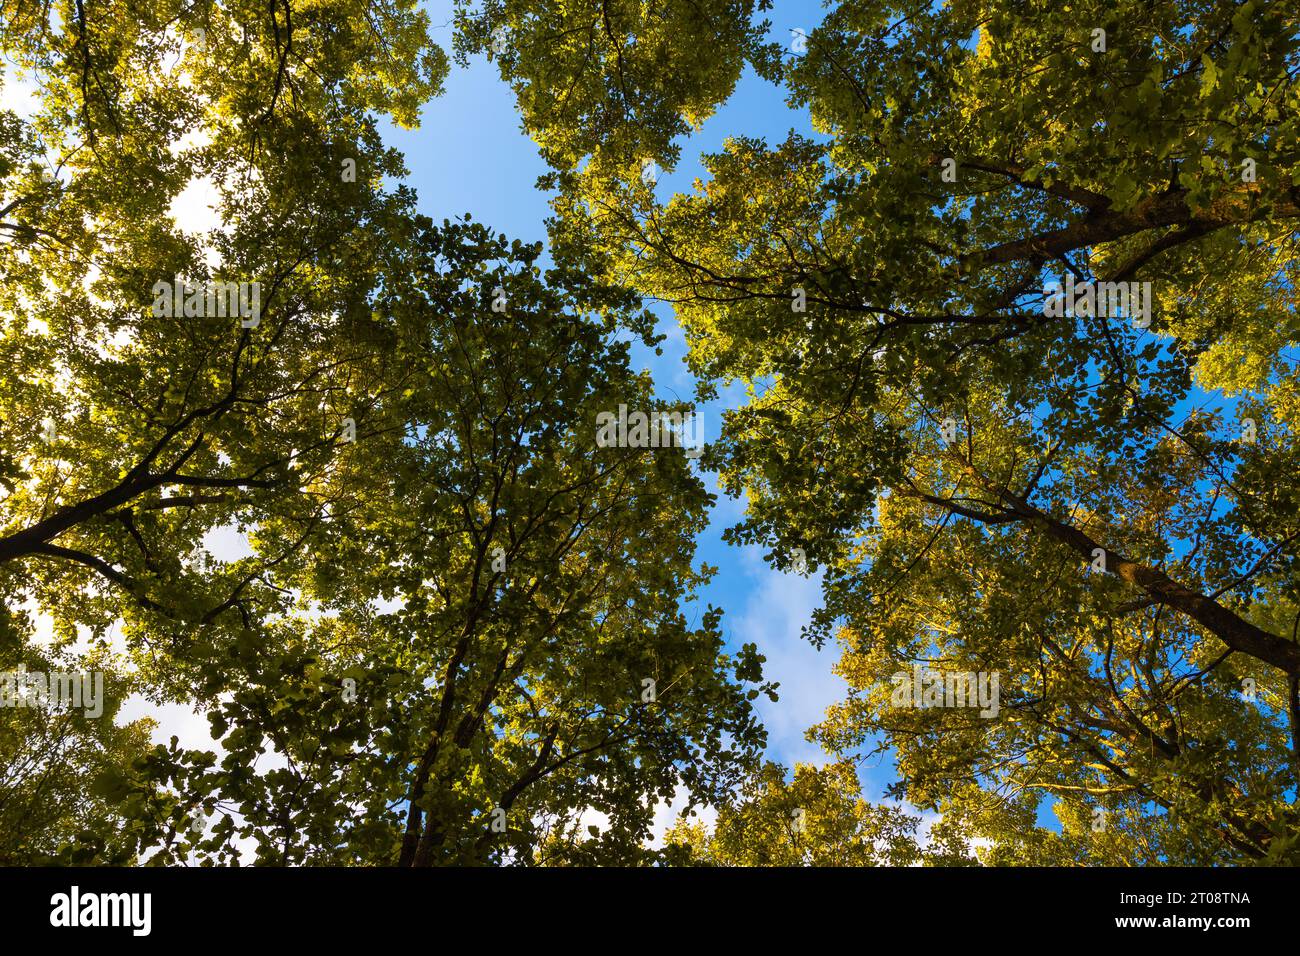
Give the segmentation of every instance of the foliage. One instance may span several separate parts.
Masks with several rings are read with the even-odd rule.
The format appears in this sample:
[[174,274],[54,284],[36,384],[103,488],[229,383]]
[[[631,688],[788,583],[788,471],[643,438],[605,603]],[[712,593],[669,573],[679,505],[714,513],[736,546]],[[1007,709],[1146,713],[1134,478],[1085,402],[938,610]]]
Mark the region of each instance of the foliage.
[[[40,92],[33,115],[0,114],[0,594],[0,661],[46,666],[79,659],[110,675],[110,713],[130,691],[203,709],[223,754],[144,745],[147,728],[48,712],[5,715],[4,813],[36,814],[38,828],[4,844],[8,859],[260,863],[1157,864],[1296,863],[1300,774],[1300,515],[1295,223],[1300,219],[1300,22],[1290,5],[1182,0],[1100,2],[847,0],[793,48],[770,42],[766,0],[458,2],[454,54],[491,56],[552,172],[551,261],[472,223],[421,219],[376,118],[411,126],[450,68],[421,11],[405,0],[197,4],[66,0],[4,8],[5,56]],[[601,448],[595,417],[618,406],[673,412],[630,367],[627,332],[653,346],[652,300],[673,305],[706,400],[739,381],[748,395],[703,461],[748,509],[728,540],[764,546],[777,569],[807,558],[825,593],[807,636],[839,645],[848,694],[812,732],[837,761],[825,768],[764,766],[751,700],[767,691],[756,646],[725,653],[717,610],[690,607],[707,571],[691,563],[711,498],[679,449]],[[674,168],[691,136],[748,80],[778,83],[815,132],[772,144],[734,130],[692,191],[658,199],[646,164]],[[914,667],[1001,679],[997,710],[900,705],[894,691]],[[260,283],[257,317],[157,314],[155,287],[174,280]],[[716,828],[682,822],[660,853],[647,849],[655,806],[684,787],[691,805],[717,808]],[[1125,283],[1127,307],[1063,308],[1055,290],[1065,283]],[[891,755],[899,777],[878,806],[863,800],[853,767],[875,754]],[[187,235],[173,214],[210,188],[221,228]],[[248,555],[216,561],[212,534],[244,532]],[[56,748],[67,768],[33,777],[30,756]],[[923,839],[902,803],[937,818]]]
[[[5,51],[40,92],[34,116],[3,115],[3,291],[0,577],[6,602],[5,659],[32,656],[39,611],[63,654],[85,638],[119,699],[132,691],[206,711],[223,755],[162,745],[142,754],[147,723],[116,730],[113,711],[80,737],[40,840],[24,844],[33,859],[70,851],[78,861],[329,862],[426,864],[527,858],[537,819],[601,807],[611,814],[610,853],[635,856],[655,797],[683,784],[702,801],[730,789],[763,741],[749,704],[763,685],[758,654],[722,655],[715,610],[687,615],[683,603],[702,576],[690,563],[708,497],[679,450],[597,449],[595,413],[627,403],[654,411],[647,380],[632,373],[612,329],[634,322],[635,297],[562,267],[542,278],[536,248],[519,246],[470,223],[435,225],[414,215],[414,194],[381,186],[404,169],[377,134],[376,113],[409,125],[448,70],[423,14],[406,2],[206,5],[73,3],[6,10]],[[211,282],[260,283],[260,315],[166,314],[154,286],[177,279],[196,287]],[[187,235],[171,215],[205,187],[214,194],[219,229]],[[15,761],[63,728],[23,720],[7,726],[6,757]],[[213,533],[242,532],[249,554],[217,559]],[[502,837],[484,823],[496,807],[511,813]],[[74,828],[122,834],[111,846]]]
[[[774,566],[790,568],[799,553],[824,572],[825,603],[810,632],[815,641],[838,640],[851,693],[815,731],[832,753],[895,753],[900,779],[891,794],[942,816],[996,862],[1294,862],[1300,727],[1297,547],[1295,304],[1300,41],[1294,9],[1256,3],[863,3],[839,3],[786,59],[779,81],[819,134],[772,144],[734,132],[694,190],[659,201],[645,183],[594,161],[577,176],[565,156],[552,243],[584,256],[590,270],[675,306],[706,396],[738,379],[750,390],[709,458],[748,509],[730,539],[767,545]],[[919,661],[945,672],[1001,674],[1001,714],[890,706],[891,678]],[[1064,280],[1151,283],[1151,313],[1063,312],[1046,300]],[[550,91],[615,80],[604,61],[545,74]],[[725,90],[735,56],[759,56],[736,40],[704,88]],[[530,69],[524,43],[503,61],[515,82]],[[1038,828],[1037,811],[1053,806],[1062,834]],[[670,86],[667,70],[642,81],[647,91]],[[684,131],[663,122],[653,129],[664,143]]]

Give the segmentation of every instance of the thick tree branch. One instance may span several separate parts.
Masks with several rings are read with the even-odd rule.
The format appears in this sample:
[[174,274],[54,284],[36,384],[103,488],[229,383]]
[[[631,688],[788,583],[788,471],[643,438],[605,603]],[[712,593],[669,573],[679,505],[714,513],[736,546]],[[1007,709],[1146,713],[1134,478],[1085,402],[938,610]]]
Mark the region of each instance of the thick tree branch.
[[1205,627],[1233,649],[1279,668],[1289,674],[1300,674],[1300,645],[1259,628],[1209,597],[1172,580],[1163,573],[1101,545],[1084,531],[1050,516],[1009,490],[990,481],[967,462],[963,461],[967,473],[988,493],[996,496],[1016,512],[1040,525],[1053,537],[1069,546],[1089,562],[1099,549],[1105,553],[1107,570],[1124,580],[1138,586],[1157,602],[1185,614]]

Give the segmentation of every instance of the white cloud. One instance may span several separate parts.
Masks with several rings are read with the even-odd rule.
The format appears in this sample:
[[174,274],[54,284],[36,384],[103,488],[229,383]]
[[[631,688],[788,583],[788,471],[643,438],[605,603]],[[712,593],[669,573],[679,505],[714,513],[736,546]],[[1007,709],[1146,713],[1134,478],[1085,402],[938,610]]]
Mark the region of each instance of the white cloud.
[[214,557],[224,562],[232,562],[242,558],[251,557],[256,553],[250,545],[247,535],[234,525],[228,524],[211,529],[203,536],[203,545]]
[[765,679],[780,681],[779,700],[775,705],[762,695],[754,702],[768,733],[768,755],[790,767],[797,762],[825,765],[831,759],[819,746],[804,739],[806,730],[821,720],[828,706],[845,698],[849,685],[832,672],[833,650],[818,650],[799,634],[821,601],[821,576],[808,577],[777,572],[763,562],[761,550],[753,546],[742,551],[738,563],[755,582],[743,611],[732,622],[734,644],[753,642],[767,659],[764,668]]
[[9,72],[5,73],[0,88],[0,109],[11,110],[23,119],[30,119],[40,108],[40,95],[39,88],[31,74],[26,71],[15,68],[10,65]]
[[[654,849],[662,849],[665,835],[679,819],[686,806],[688,795],[684,787],[677,787],[671,801],[660,800],[656,803],[652,825],[652,834],[648,845]],[[718,814],[714,807],[707,805],[694,808],[691,822],[703,822],[707,830],[711,833],[716,825]]]
[[157,704],[138,694],[126,698],[118,712],[116,723],[121,727],[143,718],[151,718],[158,723],[150,737],[155,744],[167,744],[172,736],[176,736],[182,749],[213,750],[221,754],[221,748],[211,736],[209,723],[204,715],[185,704],[177,703]]
[[369,603],[374,612],[381,615],[394,613],[406,606],[407,597],[403,595],[388,599],[374,599]]
[[[892,800],[883,802],[900,808],[910,815],[920,817],[916,837],[918,845],[923,849],[930,849],[932,845],[932,829],[942,821],[942,814],[931,811],[921,811],[907,803]],[[968,840],[973,856],[976,851],[994,846],[993,840],[983,837],[973,837]]]
[[[168,212],[181,230],[187,233],[205,234],[223,227],[223,221],[218,211],[221,203],[221,195],[212,177],[196,177],[191,179],[183,190],[173,197],[169,205]],[[209,245],[205,249],[205,258],[210,269],[219,266],[221,259],[216,249]]]
[[188,150],[205,148],[214,142],[212,131],[204,126],[198,126],[187,131],[169,145],[168,149],[175,157]]
[[595,826],[597,830],[602,832],[609,828],[611,818],[604,812],[589,807],[582,810],[577,819],[577,836],[580,841],[589,838],[588,827]]

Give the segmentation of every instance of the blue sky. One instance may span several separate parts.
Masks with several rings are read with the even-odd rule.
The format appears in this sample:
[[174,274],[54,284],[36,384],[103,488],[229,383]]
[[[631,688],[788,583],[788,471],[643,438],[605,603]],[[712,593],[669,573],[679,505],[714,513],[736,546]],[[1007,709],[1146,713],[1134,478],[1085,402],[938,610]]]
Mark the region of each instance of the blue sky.
[[[404,152],[409,173],[406,182],[418,192],[420,210],[437,221],[467,214],[516,240],[545,242],[549,196],[534,189],[538,176],[548,171],[531,140],[522,132],[512,93],[484,57],[475,57],[466,69],[453,63],[444,94],[425,104],[418,129],[405,130],[383,123],[386,142]],[[769,757],[791,767],[797,762],[825,763],[829,756],[805,739],[805,731],[822,718],[826,706],[843,698],[848,686],[830,671],[838,653],[832,648],[819,652],[799,636],[820,598],[819,579],[777,573],[764,564],[761,549],[724,545],[720,533],[741,516],[743,504],[720,495],[713,475],[704,474],[705,483],[718,497],[710,526],[698,541],[697,560],[720,570],[687,613],[699,614],[710,604],[725,610],[722,626],[730,648],[753,641],[767,658],[766,678],[780,682],[780,701],[774,704],[761,696],[756,703],[769,734]],[[813,136],[805,115],[787,109],[782,91],[747,70],[733,96],[684,147],[676,172],[660,172],[656,190],[661,199],[689,187],[704,172],[699,155],[720,150],[726,136],[741,134],[783,141],[790,129]],[[663,333],[662,354],[634,345],[634,362],[650,370],[660,395],[692,399],[695,382],[684,364],[685,342],[667,306],[654,306]],[[129,700],[117,717],[120,723],[147,716],[158,722],[152,737],[161,744],[175,734],[187,748],[222,749],[211,737],[205,717],[182,703],[157,704],[137,695]],[[173,202],[169,212],[186,231],[200,233],[221,227],[214,184],[196,179]],[[817,3],[782,2],[770,16],[773,39],[788,45],[794,28],[810,31],[823,17]],[[0,106],[29,117],[39,106],[39,91],[32,78],[6,64],[0,89]],[[204,543],[224,561],[251,553],[244,535],[233,527],[214,529]],[[434,40],[450,53],[452,37],[452,0],[427,0]],[[878,799],[891,775],[888,767],[868,767],[863,774],[867,798]],[[706,440],[716,437],[720,410],[729,399],[703,407]],[[38,626],[42,641],[50,638],[48,620]]]
[[[463,68],[453,62],[443,95],[427,103],[415,131],[384,125],[385,141],[404,152],[410,173],[406,181],[418,192],[420,210],[438,221],[465,214],[515,239],[545,242],[549,195],[534,188],[538,177],[548,171],[531,139],[523,132],[511,90],[500,78],[495,66],[480,55]],[[752,641],[766,657],[765,676],[780,683],[778,703],[761,696],[755,703],[769,735],[768,757],[790,768],[799,762],[822,764],[833,758],[805,737],[807,729],[821,720],[828,705],[844,699],[848,685],[831,671],[840,651],[832,644],[819,651],[799,635],[820,600],[820,579],[780,573],[765,565],[762,548],[727,546],[721,532],[740,518],[745,504],[721,495],[714,475],[706,473],[703,480],[718,497],[709,526],[698,541],[697,560],[720,569],[711,583],[700,591],[699,612],[708,604],[724,609],[722,627],[730,648]],[[814,139],[824,138],[811,127],[807,112],[789,108],[783,90],[746,69],[731,98],[682,145],[681,161],[672,173],[660,171],[655,189],[661,202],[707,176],[699,157],[719,151],[728,136],[758,136],[772,143],[783,141],[791,130]],[[663,335],[662,354],[634,345],[634,361],[651,372],[659,393],[666,398],[692,399],[696,382],[685,364],[686,344],[668,305],[651,304]],[[820,2],[779,0],[765,18],[771,21],[770,39],[789,48],[793,29],[810,33],[825,16]],[[896,779],[892,759],[876,757],[858,766],[866,799],[882,800],[885,786]],[[452,39],[452,0],[427,0],[435,41],[449,51]],[[744,400],[735,387],[703,407],[706,440],[716,439],[720,409]],[[1057,830],[1060,825],[1044,799],[1038,813],[1039,823]],[[923,814],[923,826],[933,822],[932,814]]]
[[[452,63],[444,94],[424,105],[419,129],[405,130],[384,124],[385,139],[405,154],[409,185],[418,192],[420,210],[438,221],[467,214],[514,239],[545,242],[549,195],[534,188],[537,178],[548,170],[522,129],[512,93],[484,57],[476,57],[464,68]],[[774,704],[761,697],[756,703],[769,734],[769,756],[789,767],[798,762],[824,763],[830,757],[804,738],[806,729],[820,720],[826,707],[844,697],[848,686],[831,672],[838,651],[832,646],[820,652],[801,639],[800,632],[820,600],[820,581],[776,572],[764,564],[761,549],[730,547],[721,541],[722,531],[739,519],[744,505],[719,494],[714,476],[706,473],[703,480],[719,496],[709,527],[698,542],[697,561],[720,568],[713,582],[701,591],[695,614],[708,603],[724,609],[723,628],[731,648],[753,641],[767,658],[766,677],[781,682],[780,701]],[[805,112],[788,108],[782,91],[747,70],[733,95],[696,135],[683,143],[682,160],[673,174],[661,173],[655,190],[661,199],[690,188],[694,179],[705,175],[699,156],[721,150],[725,137],[744,134],[781,142],[791,130],[816,139]],[[662,397],[690,399],[696,385],[684,362],[685,343],[668,306],[652,306],[665,339],[661,355],[634,345],[634,362],[650,370]],[[777,0],[774,10],[764,15],[772,21],[771,38],[788,47],[793,29],[811,32],[824,16],[823,7],[809,0]],[[192,231],[219,225],[208,205],[215,192],[198,181],[173,203],[175,215]],[[183,729],[187,745],[206,745],[206,721],[179,704],[165,706],[158,738]],[[27,79],[6,69],[0,104],[25,114],[34,108],[36,91]],[[451,0],[426,0],[435,40],[450,52],[453,12]],[[876,800],[894,776],[891,760],[860,767],[866,798]],[[717,437],[720,409],[740,402],[737,389],[703,407],[706,439]],[[217,529],[211,546],[229,558],[247,547],[235,529]],[[1174,413],[1179,418],[1207,399],[1231,413],[1237,403],[1218,394],[1193,393]],[[1059,829],[1046,799],[1040,808],[1039,823]],[[143,702],[130,713],[145,713]]]
[[[409,185],[417,191],[420,210],[437,221],[467,214],[513,239],[545,243],[549,195],[534,188],[538,177],[548,171],[531,140],[523,133],[512,93],[486,58],[476,56],[464,69],[453,62],[443,95],[425,104],[418,129],[404,130],[383,122],[384,139],[405,154]],[[740,518],[744,505],[719,493],[714,475],[704,473],[705,483],[718,497],[709,526],[698,542],[697,561],[720,569],[687,614],[701,614],[706,604],[724,609],[723,630],[731,649],[752,641],[766,657],[765,676],[780,683],[780,700],[774,704],[762,696],[755,702],[769,735],[768,756],[790,768],[797,762],[824,764],[831,757],[804,737],[807,729],[821,720],[827,706],[844,698],[848,685],[831,672],[839,652],[833,645],[819,651],[799,636],[820,600],[820,579],[776,572],[764,563],[761,548],[728,546],[721,540],[722,531]],[[806,113],[789,109],[782,90],[747,70],[730,99],[682,147],[682,156],[675,173],[660,171],[656,191],[662,201],[706,175],[698,157],[721,150],[725,137],[744,134],[782,142],[791,130],[816,139]],[[668,306],[652,305],[665,338],[660,356],[634,343],[634,362],[650,371],[661,397],[692,399],[696,383],[685,365],[685,342]],[[181,704],[158,705],[137,696],[123,708],[119,722],[149,715],[159,722],[153,737],[160,743],[177,734],[186,747],[215,748],[204,716]],[[214,184],[195,180],[172,204],[171,213],[187,231],[200,232],[219,227]],[[771,39],[789,48],[793,29],[811,32],[824,16],[820,4],[807,0],[780,0],[769,14]],[[27,116],[37,107],[39,93],[29,77],[6,69],[0,104]],[[885,786],[895,778],[891,760],[877,758],[858,767],[866,799],[881,800]],[[208,548],[227,561],[251,552],[236,528],[219,528],[208,535]],[[452,0],[426,0],[435,41],[451,52]],[[744,399],[735,387],[703,408],[706,441],[717,437],[720,410]],[[1039,822],[1057,826],[1044,801]]]
[[[425,105],[418,130],[384,126],[385,141],[405,153],[409,184],[418,191],[420,210],[439,221],[469,213],[476,220],[517,239],[545,242],[549,195],[535,190],[534,183],[547,169],[521,125],[512,93],[486,58],[476,56],[465,69],[453,63],[444,94]],[[821,595],[818,580],[774,572],[764,564],[761,549],[731,547],[721,541],[721,532],[740,517],[744,504],[719,495],[710,526],[699,541],[697,560],[720,569],[712,583],[701,592],[697,614],[707,603],[724,609],[723,629],[732,648],[753,641],[767,657],[766,674],[781,683],[779,703],[773,704],[760,696],[761,716],[769,734],[769,756],[791,767],[795,762],[826,762],[827,755],[803,738],[807,728],[820,720],[827,705],[842,698],[848,686],[831,672],[837,651],[818,651],[798,636]],[[791,129],[814,136],[806,115],[787,108],[782,91],[747,70],[731,99],[684,145],[681,163],[671,175],[661,171],[655,191],[662,200],[705,174],[698,156],[720,150],[725,137],[738,134],[762,136],[773,142],[783,140]],[[660,357],[640,346],[634,347],[634,362],[650,370],[661,396],[692,399],[695,383],[684,363],[685,343],[668,306],[652,307],[666,336]],[[788,45],[792,29],[811,30],[824,15],[818,3],[781,3],[770,15],[773,38]],[[450,0],[431,0],[427,4],[435,40],[449,51],[452,37]],[[703,408],[706,439],[715,438],[724,398]],[[868,796],[877,797],[888,774],[867,772]],[[705,483],[717,494],[714,475],[704,474]]]

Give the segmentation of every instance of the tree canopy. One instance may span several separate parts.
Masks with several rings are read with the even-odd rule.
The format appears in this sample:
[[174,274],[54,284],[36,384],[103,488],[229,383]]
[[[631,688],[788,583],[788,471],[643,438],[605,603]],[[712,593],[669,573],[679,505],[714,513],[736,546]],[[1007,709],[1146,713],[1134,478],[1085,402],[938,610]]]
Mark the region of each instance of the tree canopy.
[[[407,124],[446,74],[446,58],[427,38],[428,18],[408,4],[192,8],[78,3],[21,12],[5,26],[6,52],[39,84],[41,109],[32,117],[5,116],[3,502],[6,661],[95,663],[74,646],[80,636],[109,656],[117,637],[126,669],[108,674],[117,701],[131,690],[205,711],[223,753],[145,746],[144,725],[82,733],[76,757],[54,783],[23,763],[47,759],[66,728],[8,709],[14,795],[43,784],[65,801],[93,793],[80,815],[52,803],[11,851],[34,860],[72,851],[79,862],[184,860],[420,864],[530,858],[546,834],[597,808],[614,822],[600,840],[612,858],[637,860],[656,798],[686,787],[696,800],[724,799],[763,742],[749,703],[763,685],[757,653],[722,654],[716,612],[683,608],[700,577],[691,560],[708,497],[680,449],[598,448],[595,411],[627,404],[655,411],[648,380],[633,373],[615,328],[635,323],[636,298],[559,265],[543,276],[537,247],[512,243],[469,221],[436,224],[416,214],[411,191],[382,187],[403,165],[375,132],[378,111]],[[169,214],[173,199],[198,180],[218,193],[220,227],[187,235]],[[246,533],[248,556],[217,559],[208,533],[236,527]],[[213,284],[257,285],[213,314]],[[79,817],[109,811],[112,841]],[[38,612],[48,619],[53,642],[33,644]]]
[[[223,752],[147,746],[146,726],[0,711],[10,769],[0,781],[0,818],[47,785],[39,836],[0,847],[0,858],[154,862],[829,865],[1288,863],[1300,862],[1300,489],[1296,223],[1300,222],[1300,19],[1288,5],[1208,0],[837,2],[804,34],[772,29],[767,1],[457,0],[452,55],[490,57],[550,170],[549,259],[466,218],[433,223],[401,180],[405,160],[379,136],[379,116],[410,126],[452,68],[414,2],[251,3],[68,1],[4,7],[4,53],[40,90],[34,115],[0,112],[0,623],[4,666],[102,662],[112,713],[129,691],[202,709]],[[693,563],[712,497],[684,449],[610,446],[597,438],[597,417],[620,407],[679,414],[633,366],[629,342],[653,345],[656,301],[684,328],[701,402],[746,386],[701,462],[746,509],[726,540],[763,548],[774,569],[820,572],[823,598],[805,637],[835,647],[849,692],[810,733],[834,759],[826,767],[772,765],[751,702],[774,691],[758,647],[727,648],[718,609],[693,607],[709,572]],[[657,194],[645,164],[671,168],[742,82],[777,84],[815,132],[771,142],[734,128],[691,191]],[[965,676],[1000,695],[984,709],[916,698],[926,674]],[[718,811],[715,825],[684,819],[652,850],[654,807],[679,792]],[[171,211],[196,182],[219,195],[218,227],[187,234]],[[882,801],[865,799],[857,768],[884,755],[897,772]],[[248,536],[248,556],[215,560],[208,535],[235,527]],[[76,769],[40,779],[41,754],[62,746]],[[94,800],[73,811],[67,795],[93,782]]]
[[[629,133],[602,137],[585,162],[558,155],[554,244],[585,251],[590,269],[674,307],[706,394],[737,380],[751,389],[708,459],[748,507],[731,540],[765,545],[781,569],[804,557],[824,571],[824,599],[808,637],[839,642],[851,694],[815,731],[832,753],[894,753],[899,777],[892,794],[941,814],[994,862],[1294,862],[1300,735],[1296,496],[1295,225],[1300,206],[1295,75],[1300,68],[1295,11],[1253,3],[852,3],[833,4],[822,23],[783,51],[778,80],[819,135],[769,143],[735,129],[693,190],[661,200],[605,152],[641,148],[669,161],[682,124],[652,122],[642,100],[684,96],[669,62],[629,95],[608,55],[541,75],[525,28],[500,68],[519,89],[526,123],[541,81],[553,95],[602,83]],[[1001,674],[1005,700],[995,720],[965,710],[894,707],[890,679],[919,661],[946,672]],[[721,12],[696,39],[718,50],[711,88],[730,91],[737,56],[770,77],[772,48],[725,32]],[[1118,308],[1062,301],[1062,288],[1110,282]],[[696,4],[667,4],[668,30],[689,31]],[[1060,832],[1037,825],[1044,799],[1056,806]],[[581,14],[547,28],[578,29]],[[689,114],[709,116],[721,97]],[[570,122],[591,108],[576,100]]]

